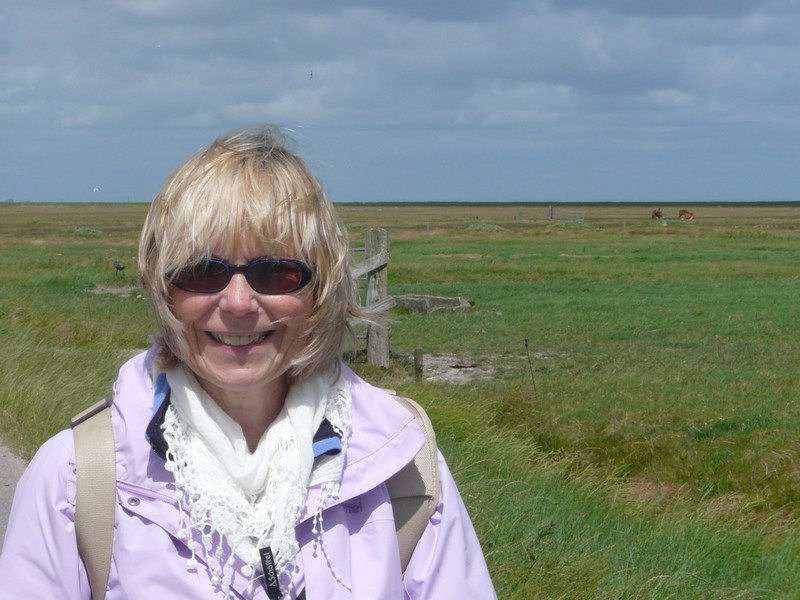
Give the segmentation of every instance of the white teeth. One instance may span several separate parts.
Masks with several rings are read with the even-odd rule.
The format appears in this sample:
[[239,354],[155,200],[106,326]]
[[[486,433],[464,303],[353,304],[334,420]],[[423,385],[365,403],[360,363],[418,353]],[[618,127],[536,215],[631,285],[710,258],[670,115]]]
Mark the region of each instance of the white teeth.
[[238,336],[214,333],[210,332],[211,337],[218,342],[232,346],[243,346],[259,342],[265,339],[269,332],[264,332],[248,336]]

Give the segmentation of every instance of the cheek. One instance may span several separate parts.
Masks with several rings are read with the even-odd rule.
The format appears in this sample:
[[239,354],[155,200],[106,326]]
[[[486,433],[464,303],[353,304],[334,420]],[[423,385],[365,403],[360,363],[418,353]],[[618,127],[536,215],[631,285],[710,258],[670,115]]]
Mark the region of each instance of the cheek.
[[189,302],[189,298],[187,294],[179,290],[172,288],[168,298],[168,305],[170,310],[175,318],[182,322],[185,322],[185,315]]
[[281,311],[281,315],[286,319],[291,321],[291,327],[296,337],[301,338],[305,337],[306,330],[311,311],[311,303],[309,299],[305,297],[287,297]]
[[192,344],[195,338],[194,331],[194,327],[203,317],[208,311],[208,299],[206,296],[188,293],[189,292],[176,291],[171,294],[169,300],[169,306],[173,316],[182,324],[183,336],[187,343]]
[[207,311],[209,295],[195,294],[176,289],[172,291],[169,297],[169,306],[174,316],[179,320],[185,323],[191,322],[197,319]]

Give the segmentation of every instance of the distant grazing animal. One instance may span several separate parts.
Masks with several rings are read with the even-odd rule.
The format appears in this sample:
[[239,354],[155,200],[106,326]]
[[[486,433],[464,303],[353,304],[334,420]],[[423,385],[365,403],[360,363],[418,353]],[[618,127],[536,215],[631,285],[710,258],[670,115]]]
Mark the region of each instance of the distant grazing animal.
[[656,208],[658,209],[653,210],[651,214],[651,219],[661,219],[663,218],[663,214],[660,208]]
[[114,264],[115,270],[116,268],[116,273],[118,274],[123,271],[126,267],[125,267],[124,263],[123,263],[119,261],[115,261]]
[[688,210],[682,209],[679,212],[679,219],[682,220],[691,220],[694,218],[694,214]]

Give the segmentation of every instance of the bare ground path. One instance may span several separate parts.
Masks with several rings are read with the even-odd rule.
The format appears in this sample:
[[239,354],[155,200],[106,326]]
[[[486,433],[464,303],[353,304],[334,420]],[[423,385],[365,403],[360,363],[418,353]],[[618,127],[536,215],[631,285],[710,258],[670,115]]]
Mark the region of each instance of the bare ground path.
[[26,465],[24,461],[11,452],[8,448],[0,444],[0,538],[4,537],[11,505],[17,482],[21,475]]

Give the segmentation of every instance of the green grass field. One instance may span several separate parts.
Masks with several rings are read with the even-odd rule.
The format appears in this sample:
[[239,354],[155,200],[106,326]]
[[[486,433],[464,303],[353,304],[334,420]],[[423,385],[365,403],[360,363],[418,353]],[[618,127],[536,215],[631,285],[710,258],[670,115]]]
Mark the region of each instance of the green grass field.
[[[391,342],[395,360],[387,371],[357,363],[352,366],[372,382],[401,391],[426,405],[480,535],[500,598],[800,598],[800,544],[795,533],[800,522],[800,420],[798,352],[800,316],[800,206],[697,205],[693,222],[677,221],[678,207],[662,207],[667,220],[650,220],[651,207],[622,205],[571,207],[584,221],[551,220],[547,206],[341,206],[339,210],[357,245],[367,227],[386,226],[391,239],[390,292],[462,296],[474,305],[468,313],[423,315],[394,311]],[[70,415],[107,392],[122,359],[146,346],[152,325],[146,300],[137,286],[133,259],[145,205],[0,205],[0,329],[6,340],[0,353],[0,434],[24,457],[67,423]],[[407,358],[418,346],[428,355],[449,354],[494,372],[490,379],[457,385],[414,379]],[[119,274],[112,265],[119,259],[128,266]]]

